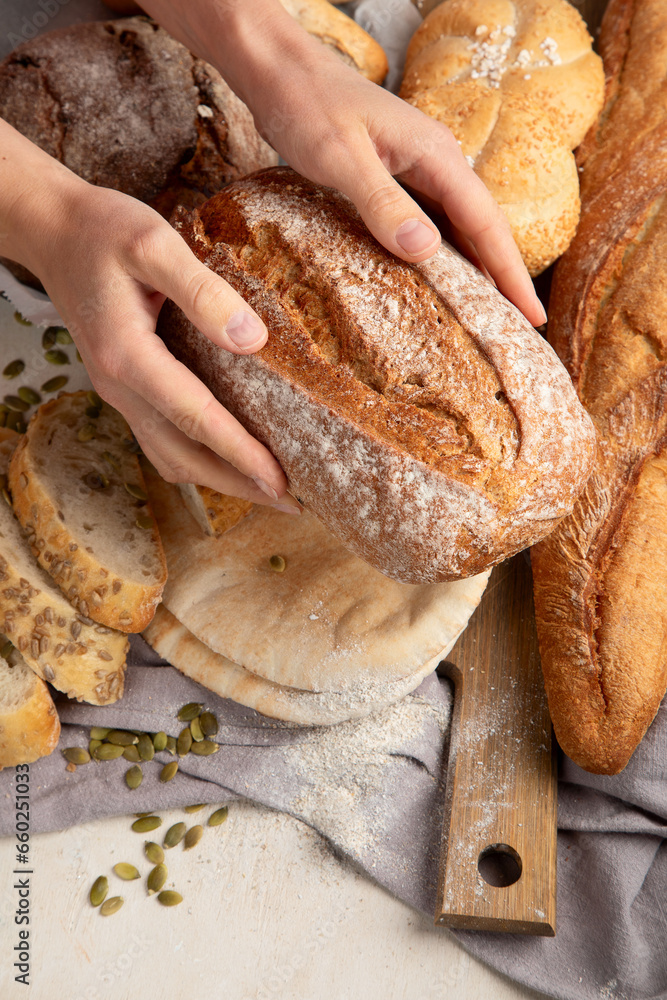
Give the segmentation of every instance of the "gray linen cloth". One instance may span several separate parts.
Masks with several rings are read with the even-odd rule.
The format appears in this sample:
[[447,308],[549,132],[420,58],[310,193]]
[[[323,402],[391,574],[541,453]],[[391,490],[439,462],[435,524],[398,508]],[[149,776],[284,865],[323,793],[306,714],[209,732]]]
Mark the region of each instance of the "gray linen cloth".
[[[164,785],[157,780],[161,764],[173,759],[164,751],[146,771],[141,788],[131,792],[123,782],[125,760],[86,765],[69,774],[59,751],[31,765],[31,824],[34,832],[60,829],[103,816],[246,798],[289,813],[317,829],[376,882],[430,917],[434,914],[444,772],[442,762],[452,698],[449,683],[433,674],[402,703],[363,720],[334,727],[299,727],[273,721],[210,693],[162,662],[139,638],[134,639],[124,699],[105,709],[60,699],[58,708],[64,725],[60,746],[87,745],[87,729],[95,724],[179,734],[176,712],[185,701],[202,701],[219,716],[221,751],[209,758],[185,757],[176,780]],[[664,703],[648,735],[621,776],[592,776],[561,757],[559,795],[558,876],[558,927],[555,939],[469,932],[456,933],[469,952],[526,986],[565,1000],[665,1000],[667,994],[667,707]],[[0,0],[0,58],[26,37],[64,24],[109,16],[100,0]],[[393,29],[399,21],[404,32],[417,26],[408,0],[365,0],[356,8],[359,19],[391,49],[394,86],[404,42]],[[15,815],[8,809],[15,771],[0,772],[0,835],[12,835]]]

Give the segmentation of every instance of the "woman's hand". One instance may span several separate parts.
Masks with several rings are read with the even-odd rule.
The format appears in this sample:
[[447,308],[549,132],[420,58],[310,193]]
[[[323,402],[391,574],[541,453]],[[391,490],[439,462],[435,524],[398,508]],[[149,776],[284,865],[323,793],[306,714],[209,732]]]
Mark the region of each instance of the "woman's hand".
[[181,237],[153,209],[121,193],[88,185],[0,120],[0,221],[0,254],[18,260],[39,277],[71,333],[98,393],[125,416],[146,455],[166,480],[201,483],[225,493],[299,513],[299,504],[286,494],[287,480],[274,456],[238,423],[186,367],[175,359],[154,332],[158,314],[167,294],[213,343],[236,354],[250,354],[263,347],[268,333],[255,313],[225,281],[198,261]]

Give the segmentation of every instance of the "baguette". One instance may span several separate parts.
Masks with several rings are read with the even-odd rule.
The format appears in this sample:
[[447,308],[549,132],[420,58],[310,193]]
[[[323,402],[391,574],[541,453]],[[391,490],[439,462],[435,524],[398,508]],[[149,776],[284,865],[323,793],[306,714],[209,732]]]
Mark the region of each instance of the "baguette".
[[232,284],[262,317],[271,333],[267,346],[250,357],[231,355],[204,338],[171,302],[162,309],[157,330],[171,351],[195,372],[256,437],[272,449],[288,476],[290,490],[347,546],[386,575],[406,583],[437,582],[477,574],[546,534],[570,511],[590,472],[594,445],[593,430],[566,373],[546,343],[478,271],[449,248],[442,247],[431,260],[414,266],[400,261],[375,243],[346,197],[305,180],[287,168],[276,168],[235,183],[176,224],[195,253]]
[[56,709],[47,686],[27,665],[16,649],[0,657],[0,769],[34,761],[51,753],[58,743],[60,732],[60,724]]
[[86,413],[90,408],[87,393],[64,393],[40,407],[35,413],[12,458],[8,474],[14,510],[29,539],[33,553],[80,614],[105,626],[128,633],[141,631],[152,618],[166,580],[166,566],[157,528],[145,499],[143,477],[128,426],[118,412],[104,403],[95,418]]
[[[108,704],[122,697],[128,640],[124,634],[99,625],[79,614],[33,557],[19,523],[8,505],[4,503],[0,507],[0,629],[10,638],[29,666],[42,680],[47,681],[70,697],[96,704]],[[3,427],[0,431],[0,473],[5,477],[12,452],[21,436]]]

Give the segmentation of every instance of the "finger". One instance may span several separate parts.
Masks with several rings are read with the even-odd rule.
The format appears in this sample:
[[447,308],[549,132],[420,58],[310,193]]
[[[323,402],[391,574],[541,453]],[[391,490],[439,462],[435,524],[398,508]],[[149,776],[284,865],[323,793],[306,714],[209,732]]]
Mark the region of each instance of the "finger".
[[129,273],[140,282],[172,299],[199,330],[215,344],[233,353],[251,354],[265,345],[268,335],[264,323],[236,291],[222,278],[197,259],[181,236],[161,219],[151,220],[141,238],[133,244],[126,263]]
[[142,450],[163,478],[170,482],[187,482],[209,487],[221,493],[242,498],[261,505],[268,505],[288,513],[297,514],[301,512],[300,505],[288,494],[275,498],[269,497],[256,481],[246,476],[227,462],[221,459],[207,447],[189,438],[145,401],[130,390],[125,389],[119,408],[130,426]]

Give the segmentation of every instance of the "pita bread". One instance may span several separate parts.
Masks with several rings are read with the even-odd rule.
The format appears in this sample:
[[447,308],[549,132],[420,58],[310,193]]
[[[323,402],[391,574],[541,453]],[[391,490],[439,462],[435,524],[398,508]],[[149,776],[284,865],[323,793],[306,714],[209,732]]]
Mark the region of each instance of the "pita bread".
[[[390,580],[345,549],[314,517],[305,512],[298,518],[260,506],[220,538],[205,536],[183,503],[178,488],[162,480],[153,469],[146,468],[146,482],[164,546],[169,576],[163,594],[163,604],[206,647],[269,682],[303,691],[344,693],[371,681],[389,683],[411,677],[452,645],[478,604],[489,574],[450,583],[411,586]],[[287,561],[284,573],[272,571],[269,559],[279,554]]]
[[372,679],[368,683],[348,688],[344,693],[303,691],[270,682],[253,674],[219,654],[212,652],[180,623],[162,604],[153,619],[142,635],[156,652],[184,674],[224,698],[228,698],[272,718],[307,725],[331,725],[364,716],[393,704],[415,689],[446,654],[446,650],[427,663],[413,675],[387,683]]

